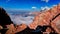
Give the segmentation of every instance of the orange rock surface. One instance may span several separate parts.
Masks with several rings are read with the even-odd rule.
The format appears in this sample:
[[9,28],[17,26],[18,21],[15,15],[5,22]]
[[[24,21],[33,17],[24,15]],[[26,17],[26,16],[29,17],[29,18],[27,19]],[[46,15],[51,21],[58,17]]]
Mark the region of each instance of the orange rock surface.
[[[37,15],[34,20],[29,26],[31,29],[35,29],[38,25],[42,26],[45,25],[49,25],[50,24],[50,20],[51,22],[53,18],[60,13],[60,11],[58,11],[60,8],[59,9],[60,5],[60,4],[57,6],[55,6],[49,10],[46,11],[42,13]],[[58,8],[58,9],[57,10],[57,8]]]
[[7,25],[8,30],[7,30],[5,34],[14,34],[16,30],[13,24],[9,24],[11,25]]
[[54,25],[55,23],[56,28],[60,31],[60,14],[59,16],[55,18],[52,22]]
[[22,25],[18,25],[16,28],[16,29],[15,33],[20,32],[26,28],[28,27],[24,24],[20,24]]
[[31,29],[36,29],[36,28],[38,25],[38,21],[39,17],[37,16],[36,16],[32,23],[27,26]]

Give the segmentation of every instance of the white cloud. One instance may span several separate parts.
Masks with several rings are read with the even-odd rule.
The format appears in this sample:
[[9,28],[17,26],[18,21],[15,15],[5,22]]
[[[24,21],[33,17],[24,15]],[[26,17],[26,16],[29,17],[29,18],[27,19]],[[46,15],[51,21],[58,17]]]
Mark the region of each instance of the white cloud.
[[28,25],[33,22],[34,17],[33,16],[23,17],[20,15],[10,15],[10,17],[14,24],[19,25],[23,23],[27,25]]
[[38,7],[33,6],[32,9],[36,9]]
[[41,10],[45,10],[45,9],[49,10],[51,8],[47,6],[44,7],[41,7]]
[[49,0],[40,0],[42,1],[49,2]]
[[56,6],[58,5],[53,5],[53,7]]

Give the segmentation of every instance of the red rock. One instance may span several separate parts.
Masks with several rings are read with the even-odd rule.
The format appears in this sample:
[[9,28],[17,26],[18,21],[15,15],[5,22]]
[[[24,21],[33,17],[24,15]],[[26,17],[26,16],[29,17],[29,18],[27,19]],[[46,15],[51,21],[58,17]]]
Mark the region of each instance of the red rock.
[[52,28],[58,33],[60,34],[60,26],[59,28],[60,22],[59,23],[60,19],[60,16],[59,16],[55,18],[51,23]]
[[49,21],[51,17],[50,18],[50,13],[48,12],[43,12],[45,13],[41,13],[39,16],[39,21],[38,19],[40,27],[42,24],[42,26],[45,25],[49,25],[49,22],[51,21]]
[[28,27],[24,24],[20,24],[22,25],[18,25],[16,28],[16,29],[15,33],[23,31],[26,27],[27,28]]
[[[55,6],[49,10],[45,11],[40,14],[37,15],[34,19],[34,20],[29,26],[30,29],[37,29],[35,28],[39,25],[41,26],[45,25],[49,25],[50,24],[50,20],[51,20],[57,15],[60,13],[60,11],[57,10],[59,9],[60,9],[59,6],[60,8],[60,4],[57,6]],[[57,9],[57,8],[58,8],[58,9]]]
[[5,34],[15,34],[16,29],[15,28],[13,24],[9,24],[11,25],[7,25],[8,30],[7,30]]
[[38,21],[39,17],[37,16],[36,16],[31,24],[30,24],[27,26],[31,29],[36,29],[36,28],[38,25]]
[[51,10],[51,14],[53,18],[57,15],[59,14],[59,12],[57,8],[58,8],[58,6],[54,6]]

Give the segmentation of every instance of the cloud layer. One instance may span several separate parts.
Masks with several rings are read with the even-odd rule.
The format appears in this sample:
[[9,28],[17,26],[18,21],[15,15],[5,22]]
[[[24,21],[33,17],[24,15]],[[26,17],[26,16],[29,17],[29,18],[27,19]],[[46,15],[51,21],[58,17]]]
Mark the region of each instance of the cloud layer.
[[19,15],[10,15],[11,19],[14,23],[14,24],[19,25],[23,23],[27,25],[28,25],[33,22],[34,17],[32,16],[23,17]]

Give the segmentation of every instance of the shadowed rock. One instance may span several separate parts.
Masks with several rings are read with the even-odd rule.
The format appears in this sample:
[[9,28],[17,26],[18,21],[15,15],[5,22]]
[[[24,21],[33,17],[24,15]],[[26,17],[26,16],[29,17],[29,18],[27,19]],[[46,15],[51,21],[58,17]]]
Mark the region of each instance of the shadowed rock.
[[5,25],[9,25],[9,24],[13,23],[10,18],[9,16],[3,8],[0,8],[0,25],[4,27]]
[[9,25],[13,23],[10,18],[9,16],[3,8],[0,8],[0,25],[4,28],[0,30],[1,33],[4,34],[5,34],[8,29],[3,29],[8,27],[5,26],[8,25]]

